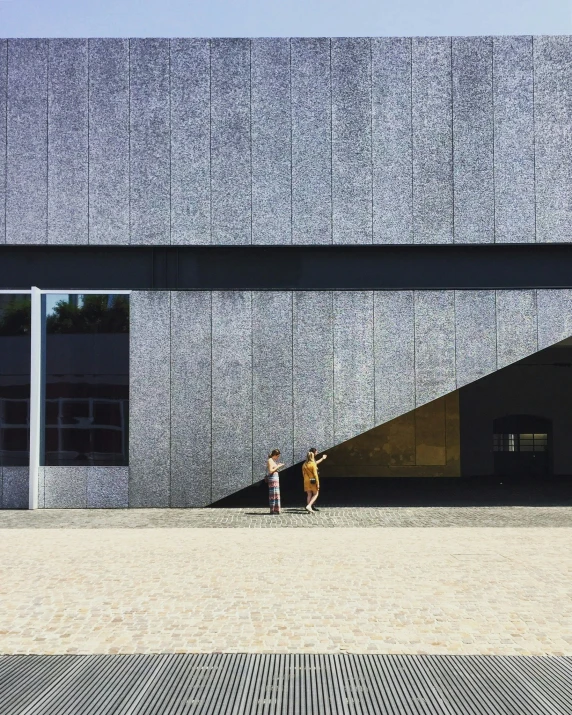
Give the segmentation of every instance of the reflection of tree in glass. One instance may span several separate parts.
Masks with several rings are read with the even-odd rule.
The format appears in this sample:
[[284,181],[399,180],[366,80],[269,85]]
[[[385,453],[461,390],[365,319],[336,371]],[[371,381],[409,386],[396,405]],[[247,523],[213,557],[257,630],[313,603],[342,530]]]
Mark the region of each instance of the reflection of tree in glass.
[[54,306],[52,314],[47,317],[47,332],[51,334],[94,333],[129,333],[129,305],[128,296],[122,295],[113,296],[105,295],[84,295],[81,307],[77,303],[61,300]]
[[11,297],[8,301],[0,303],[0,336],[18,336],[30,334],[31,314],[31,300],[29,296],[23,296],[19,297]]

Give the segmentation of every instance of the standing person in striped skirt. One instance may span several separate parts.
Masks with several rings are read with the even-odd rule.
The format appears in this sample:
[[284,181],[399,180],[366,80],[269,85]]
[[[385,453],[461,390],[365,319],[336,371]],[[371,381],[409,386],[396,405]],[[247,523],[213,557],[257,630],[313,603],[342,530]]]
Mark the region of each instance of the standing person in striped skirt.
[[279,449],[274,449],[269,456],[267,463],[267,474],[266,479],[269,489],[269,498],[270,514],[280,514],[281,510],[279,476],[279,469],[285,465],[277,461],[281,453]]

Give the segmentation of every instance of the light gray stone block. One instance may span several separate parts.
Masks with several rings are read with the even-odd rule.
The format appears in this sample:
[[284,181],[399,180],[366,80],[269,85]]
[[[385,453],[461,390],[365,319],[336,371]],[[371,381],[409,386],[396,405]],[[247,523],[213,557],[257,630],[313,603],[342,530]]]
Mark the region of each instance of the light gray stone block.
[[372,244],[372,143],[371,127],[372,117],[371,94],[371,51],[370,40],[366,38],[332,38],[331,43],[332,123],[332,196],[333,242],[340,244]]
[[38,508],[45,508],[45,467],[41,466],[38,469]]
[[104,466],[98,467],[93,466],[88,467],[87,480],[87,508],[128,508],[129,476],[129,467],[123,466]]
[[168,507],[170,502],[170,293],[157,291],[132,292],[130,303],[130,441],[129,507]]
[[496,370],[496,341],[495,292],[484,290],[455,291],[456,376],[457,388],[472,382]]
[[537,318],[536,292],[532,290],[498,290],[496,294],[497,340],[497,370],[538,351]]
[[252,293],[253,359],[253,463],[252,468],[254,481],[264,477],[267,457],[272,449],[277,448],[281,451],[280,461],[289,466],[293,461],[293,378],[292,305],[293,297],[292,292],[280,292],[256,292]]
[[129,39],[89,39],[89,244],[128,245],[130,241],[129,230],[129,149],[130,144],[129,107]]
[[456,389],[455,370],[455,334],[454,291],[443,291],[415,291],[414,297],[415,307],[415,368],[416,390],[416,406],[423,405]]
[[211,429],[212,385],[211,380],[212,363],[211,356],[212,343],[211,320],[211,292],[180,292],[171,293],[171,507],[198,507],[208,505],[211,501],[211,458],[212,454]]
[[534,88],[532,42],[532,37],[494,37],[493,42],[494,147],[495,234],[495,241],[501,243],[526,243],[535,241],[534,130],[534,109],[533,104]]
[[5,467],[2,468],[3,473],[2,486],[2,508],[7,509],[27,509],[29,505],[29,467]]
[[375,393],[374,374],[373,323],[373,293],[369,291],[335,291],[334,296],[334,442],[338,444],[366,431],[373,428],[375,419],[374,399]]
[[415,243],[453,243],[453,172],[452,139],[451,38],[412,38],[412,126],[413,148],[413,218]]
[[373,177],[373,243],[405,244],[413,242],[412,205],[411,51],[411,38],[371,38],[372,62],[372,155]]
[[50,39],[49,43],[48,72],[48,244],[82,245],[88,243],[88,41],[83,39]]
[[572,290],[568,289],[551,290],[541,289],[537,291],[538,331],[538,350],[541,350],[565,339],[572,337]]
[[288,244],[292,243],[291,218],[292,204],[291,157],[290,40],[282,38],[252,39],[251,77],[252,85],[251,107],[252,115],[252,244]]
[[412,291],[375,291],[374,296],[374,356],[375,378],[375,423],[382,424],[415,408],[415,341],[414,318],[414,300]]
[[179,245],[202,245],[211,243],[210,208],[210,39],[171,39],[171,243]]
[[251,152],[250,79],[250,39],[232,39],[211,40],[211,180],[212,202],[212,244],[251,244]]
[[8,100],[7,123],[7,186],[6,209],[6,244],[47,244],[47,78],[48,40],[16,39],[8,41]]
[[8,58],[8,40],[0,40],[0,244],[6,243],[6,161],[7,157],[6,128],[7,106],[7,80]]
[[292,240],[294,244],[332,244],[332,176],[330,39],[298,38],[291,40],[292,129]]
[[572,240],[572,133],[570,129],[572,122],[572,36],[546,37],[534,37],[534,102],[536,182],[536,238],[538,242],[568,242]]
[[215,501],[252,484],[252,327],[251,294],[247,292],[213,292],[212,297],[212,319],[213,323],[212,348],[212,436],[213,454],[212,477],[212,497]]
[[333,341],[333,296],[331,292],[300,292],[293,293],[293,386],[294,408],[294,460],[299,461],[305,459],[307,451],[312,446],[322,451],[335,444],[333,419],[334,409],[334,386],[333,382],[334,364]]
[[492,39],[485,37],[457,37],[452,39],[453,97],[454,216],[454,239],[456,243],[494,243],[493,123],[492,74]]
[[45,493],[45,508],[53,508],[57,509],[70,508],[78,509],[87,507],[87,493],[88,471],[92,468],[85,466],[67,466],[63,467],[51,466],[45,466],[44,471]]
[[166,245],[170,243],[170,117],[169,70],[170,56],[168,39],[130,39],[130,244]]

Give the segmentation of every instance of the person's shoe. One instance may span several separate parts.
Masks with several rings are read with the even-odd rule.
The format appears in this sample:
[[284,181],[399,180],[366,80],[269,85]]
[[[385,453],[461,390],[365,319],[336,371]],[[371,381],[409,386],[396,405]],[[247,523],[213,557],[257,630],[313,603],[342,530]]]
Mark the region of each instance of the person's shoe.
[[306,504],[305,508],[308,513],[314,513],[314,511],[311,506],[307,505]]

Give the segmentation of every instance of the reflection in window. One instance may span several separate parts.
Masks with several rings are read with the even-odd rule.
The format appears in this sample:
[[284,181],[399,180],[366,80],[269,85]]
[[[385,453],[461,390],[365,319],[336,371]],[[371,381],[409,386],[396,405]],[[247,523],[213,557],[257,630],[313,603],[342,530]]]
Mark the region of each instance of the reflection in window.
[[527,451],[534,452],[545,452],[548,448],[548,435],[545,433],[524,433],[520,434],[493,434],[493,451],[502,452],[523,452]]
[[50,295],[45,296],[46,331],[44,443],[44,465],[128,465],[129,325],[129,299],[127,295]]
[[30,389],[30,346],[31,300],[29,295],[15,295],[0,294],[0,466],[27,466],[29,462],[29,411]]

